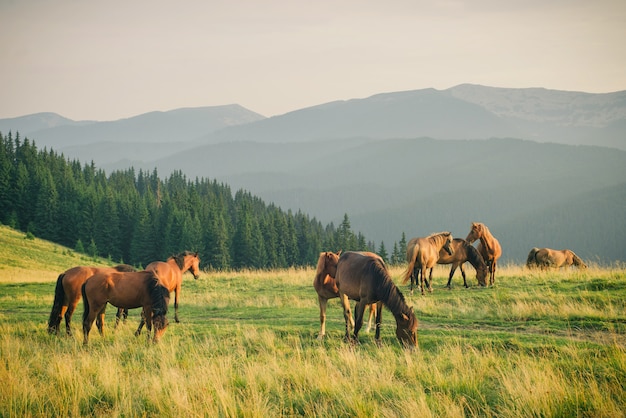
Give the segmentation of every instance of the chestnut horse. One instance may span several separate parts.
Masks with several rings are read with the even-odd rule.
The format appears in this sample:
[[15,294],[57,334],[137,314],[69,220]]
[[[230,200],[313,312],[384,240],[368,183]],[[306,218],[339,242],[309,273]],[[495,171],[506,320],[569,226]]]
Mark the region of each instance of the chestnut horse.
[[84,307],[83,320],[84,346],[88,344],[88,336],[95,319],[99,317],[97,324],[101,335],[104,335],[104,313],[108,303],[119,308],[133,309],[143,307],[142,315],[145,319],[148,330],[148,338],[154,321],[155,328],[153,341],[157,343],[168,324],[166,316],[168,308],[170,293],[167,287],[160,282],[153,272],[145,271],[124,273],[120,272],[109,273],[100,272],[90,277],[81,287]]
[[[341,251],[336,253],[330,252],[322,252],[319,257],[317,267],[316,274],[313,285],[318,295],[318,300],[320,308],[320,321],[321,327],[317,338],[322,340],[325,336],[326,312],[327,304],[328,299],[339,298],[339,293],[334,276]],[[376,305],[371,303],[366,333],[370,330],[373,318],[376,314]],[[351,317],[352,326],[354,324]]]
[[95,267],[77,266],[67,270],[59,275],[56,283],[54,300],[48,324],[48,331],[52,334],[58,334],[62,318],[65,317],[66,331],[68,335],[72,335],[70,323],[72,316],[81,297],[81,287],[89,277],[99,272],[131,272],[136,270],[131,266],[123,264],[113,267]]
[[[382,258],[376,254],[368,252],[345,252],[340,257],[337,264],[335,278],[344,310],[344,317],[346,325],[345,340],[358,342],[358,332],[362,326],[365,305],[376,303],[377,307],[375,340],[380,344],[380,334],[382,307],[382,303],[392,312],[396,320],[396,335],[401,344],[408,347],[413,347],[417,345],[417,331],[418,323],[412,308],[407,305],[403,295],[393,282]],[[351,324],[350,299],[357,301],[355,308],[353,337],[350,336]]]
[[[432,291],[432,277],[433,269],[439,258],[439,253],[443,248],[448,255],[453,255],[453,251],[451,245],[453,238],[450,232],[433,233],[427,237],[412,238],[407,245],[407,260],[408,264],[407,269],[404,275],[403,283],[408,282],[411,278],[411,292],[413,292],[413,278],[417,284],[419,274],[419,284],[421,289],[421,293],[424,294],[424,282],[431,293]],[[430,269],[428,282],[426,280],[425,271]]]
[[490,278],[489,283],[492,287],[495,282],[495,275],[497,267],[497,261],[502,254],[502,250],[499,241],[492,235],[487,226],[482,223],[476,222],[472,223],[470,231],[466,237],[466,241],[471,244],[476,240],[480,240],[477,248],[489,268]]
[[[199,267],[200,260],[197,252],[186,251],[170,257],[165,262],[157,261],[148,264],[144,270],[153,272],[162,284],[167,287],[170,292],[175,291],[174,307],[175,309],[175,322],[179,323],[178,310],[179,305],[178,301],[182,285],[182,276],[186,271],[190,271],[195,279],[198,279],[200,270]],[[143,316],[134,335],[140,335],[145,322]]]
[[528,268],[533,268],[538,267],[542,269],[546,269],[551,267],[557,269],[564,266],[575,266],[582,269],[586,269],[587,265],[572,251],[568,249],[560,250],[556,250],[548,248],[533,248],[529,253],[526,264]]
[[468,288],[465,271],[463,265],[464,263],[469,261],[476,271],[476,277],[479,285],[486,286],[485,278],[488,272],[488,268],[483,258],[476,248],[463,239],[456,238],[452,240],[451,247],[454,253],[450,256],[444,248],[440,250],[437,264],[452,264],[447,284],[447,288],[451,288],[451,281],[456,269],[460,268],[465,287]]

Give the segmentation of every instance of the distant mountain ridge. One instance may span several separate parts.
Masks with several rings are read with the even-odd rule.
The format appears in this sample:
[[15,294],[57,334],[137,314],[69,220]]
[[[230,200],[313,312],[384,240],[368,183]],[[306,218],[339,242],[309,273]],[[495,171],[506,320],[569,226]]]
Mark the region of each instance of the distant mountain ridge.
[[[626,236],[625,200],[626,174],[626,91],[596,94],[538,89],[506,89],[473,85],[461,85],[445,90],[427,89],[374,95],[367,98],[331,102],[267,118],[236,105],[213,110],[209,116],[201,110],[182,109],[178,112],[155,112],[128,119],[77,126],[61,119],[47,121],[57,125],[27,134],[40,147],[47,146],[84,162],[92,161],[108,171],[128,168],[157,169],[161,177],[179,169],[189,177],[213,178],[230,185],[233,190],[242,188],[285,209],[301,210],[324,222],[340,222],[346,212],[355,230],[378,243],[384,240],[388,251],[403,231],[414,237],[446,229],[464,238],[472,221],[486,222],[502,238],[505,248],[503,260],[523,260],[528,246],[572,247],[582,257],[614,257],[622,236]],[[0,119],[0,131],[7,133],[6,125]]]

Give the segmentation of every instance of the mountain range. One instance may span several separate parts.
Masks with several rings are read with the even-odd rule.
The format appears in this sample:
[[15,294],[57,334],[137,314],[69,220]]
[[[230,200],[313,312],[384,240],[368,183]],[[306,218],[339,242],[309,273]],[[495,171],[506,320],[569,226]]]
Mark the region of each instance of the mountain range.
[[504,245],[504,260],[522,262],[532,246],[574,249],[580,256],[601,261],[626,260],[626,253],[620,246],[626,233],[626,91],[598,94],[540,89],[508,89],[465,84],[445,90],[430,89],[380,94],[367,98],[327,103],[268,118],[237,105],[182,109],[166,112],[155,112],[117,121],[72,121],[55,114],[40,114],[0,120],[0,132],[17,131],[31,139],[41,148],[47,147],[84,162],[92,161],[108,171],[132,166],[149,170],[156,168],[161,176],[180,169],[189,177],[216,178],[235,189],[243,188],[286,209],[300,210],[325,222],[339,222],[348,213],[352,228],[379,244],[383,240],[388,249],[406,233],[407,239],[447,229],[463,239],[473,221],[485,222]]

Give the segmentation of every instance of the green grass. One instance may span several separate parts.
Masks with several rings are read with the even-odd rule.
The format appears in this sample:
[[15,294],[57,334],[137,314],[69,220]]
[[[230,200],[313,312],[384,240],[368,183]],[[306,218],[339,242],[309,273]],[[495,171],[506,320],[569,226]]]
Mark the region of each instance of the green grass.
[[[104,338],[93,329],[88,347],[83,347],[80,328],[82,305],[74,318],[74,337],[47,335],[46,323],[53,300],[54,281],[60,271],[85,261],[52,246],[52,253],[36,256],[56,266],[40,276],[47,280],[14,280],[15,270],[23,267],[2,267],[0,275],[0,416],[234,416],[251,417],[282,416],[492,416],[507,417],[530,416],[623,416],[626,409],[626,270],[593,268],[586,271],[532,272],[511,265],[502,269],[494,288],[477,288],[471,271],[471,289],[463,289],[458,277],[452,290],[445,289],[447,269],[436,269],[433,294],[411,296],[405,284],[401,288],[420,321],[418,350],[403,350],[395,337],[395,324],[389,311],[383,311],[382,347],[376,345],[371,334],[361,333],[359,346],[343,343],[344,323],[338,299],[329,302],[326,340],[318,341],[319,315],[312,270],[298,269],[264,272],[203,273],[198,281],[185,274],[180,304],[181,323],[171,322],[159,344],[148,343],[145,336],[132,336],[140,317],[137,311],[119,328],[113,331],[114,309],[108,309]],[[27,240],[18,245],[48,245]],[[399,278],[402,270],[392,269],[392,277]]]

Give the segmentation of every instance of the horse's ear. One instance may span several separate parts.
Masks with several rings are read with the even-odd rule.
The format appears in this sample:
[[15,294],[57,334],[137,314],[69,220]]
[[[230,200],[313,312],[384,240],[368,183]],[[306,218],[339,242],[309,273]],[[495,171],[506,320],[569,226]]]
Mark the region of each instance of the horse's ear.
[[339,250],[336,254],[338,256],[340,256],[342,251],[343,250]]
[[404,313],[402,313],[402,317],[405,321],[409,321],[409,317]]

